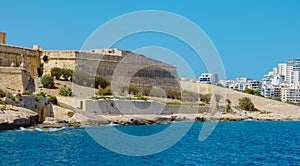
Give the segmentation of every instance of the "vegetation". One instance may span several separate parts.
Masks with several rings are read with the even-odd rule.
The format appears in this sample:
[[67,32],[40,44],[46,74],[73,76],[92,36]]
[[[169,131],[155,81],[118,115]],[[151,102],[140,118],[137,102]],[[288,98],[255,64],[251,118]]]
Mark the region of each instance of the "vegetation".
[[59,91],[59,95],[64,96],[73,96],[72,90],[69,88],[65,86],[63,87],[61,87]]
[[146,101],[149,100],[149,99],[141,95],[137,95],[136,98],[138,100],[142,100]]
[[22,101],[22,95],[19,93],[18,93],[15,98],[16,98],[20,101]]
[[239,99],[239,106],[242,110],[251,111],[255,111],[255,109],[254,105],[251,100],[251,99],[247,97],[243,97]]
[[274,100],[279,101],[281,101],[281,98],[279,97],[275,98],[274,99]]
[[49,96],[49,102],[50,102],[55,105],[59,105],[58,102],[57,98],[54,96]]
[[143,91],[143,95],[148,96],[150,95],[151,89],[149,88],[144,88]]
[[43,92],[39,92],[37,95],[39,96],[46,97],[46,94]]
[[44,58],[42,58],[44,62],[48,62],[48,56],[46,55],[44,56],[42,57]]
[[22,94],[23,95],[31,95],[30,91],[29,90],[25,90]]
[[246,93],[258,96],[261,96],[260,92],[258,90],[254,90],[249,88],[247,88],[242,92]]
[[50,72],[52,77],[54,77],[58,80],[62,77],[63,77],[65,81],[72,80],[73,72],[73,70],[69,69],[63,69],[55,67],[56,68],[52,68]]
[[176,102],[167,102],[166,105],[180,106],[181,104],[181,102],[174,101]]
[[49,74],[42,76],[41,81],[42,84],[44,88],[48,88],[51,89],[55,88],[53,78],[52,79],[51,75],[47,75]]
[[231,107],[230,104],[227,104],[226,107],[226,113],[234,113],[234,112]]
[[172,99],[176,99],[180,100],[181,98],[181,92],[180,91],[170,90],[166,90],[166,92],[167,98]]
[[139,93],[139,89],[132,85],[130,85],[128,89],[128,93],[133,95],[137,95]]
[[53,68],[52,68],[50,72],[52,77],[54,77],[58,80],[59,80],[63,73],[62,69],[55,67]]
[[36,98],[35,96],[35,101],[37,102],[41,99],[38,95]]
[[110,88],[107,87],[103,89],[101,86],[98,91],[98,95],[104,96],[108,96],[113,94]]
[[44,68],[44,64],[42,63],[41,63],[39,68],[37,69],[38,75],[38,77],[42,77]]
[[0,97],[2,98],[6,96],[6,93],[2,90],[0,88]]
[[73,82],[79,85],[90,86],[88,87],[98,88],[100,87],[104,89],[110,85],[110,82],[105,78],[97,75],[93,75],[82,70],[75,70],[73,73],[72,78]]
[[205,102],[203,103],[209,104],[209,103],[211,99],[211,94],[206,94],[204,95],[200,94],[200,101]]

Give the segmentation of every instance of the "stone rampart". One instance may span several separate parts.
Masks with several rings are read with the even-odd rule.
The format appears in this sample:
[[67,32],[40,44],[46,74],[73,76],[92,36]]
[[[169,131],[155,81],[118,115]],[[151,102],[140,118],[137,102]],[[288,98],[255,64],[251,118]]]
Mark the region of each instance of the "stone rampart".
[[[40,59],[41,51],[37,50],[29,49],[30,48],[25,48],[14,46],[0,44],[0,66],[9,67],[10,67],[13,62],[15,67],[19,67],[21,64],[23,60],[25,65],[23,68],[29,72],[31,76],[38,76],[38,74],[37,70],[40,66]],[[22,59],[21,55],[25,56]]]
[[21,92],[25,91],[28,85],[28,81],[30,78],[30,77],[29,73],[25,70],[19,68],[13,67],[0,67],[0,86],[2,90],[8,89],[13,90],[17,92]]

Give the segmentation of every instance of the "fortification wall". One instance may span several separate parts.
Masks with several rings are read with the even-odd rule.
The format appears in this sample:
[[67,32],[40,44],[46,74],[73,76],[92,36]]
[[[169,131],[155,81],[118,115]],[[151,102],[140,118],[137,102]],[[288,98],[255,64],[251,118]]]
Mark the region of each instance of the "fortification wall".
[[172,106],[153,101],[143,101],[135,100],[137,101],[129,100],[84,100],[83,103],[83,111],[94,113],[98,115],[119,115],[123,114],[125,115],[144,114],[142,115],[149,114],[155,114],[168,115],[176,113],[184,113],[189,114],[201,112],[205,111],[209,111],[207,107],[205,107],[181,106],[182,107],[176,106]]
[[177,90],[179,89],[178,78],[176,67],[148,58],[142,55],[140,55],[127,51],[122,51],[122,54],[114,55],[105,55],[96,52],[92,50],[82,51],[72,51],[54,50],[52,51],[43,51],[43,56],[48,56],[48,61],[44,63],[44,73],[49,74],[51,69],[51,68],[55,67],[73,69],[80,69],[90,73],[95,73],[106,78],[111,81],[113,76],[114,75],[117,80],[114,79],[115,82],[120,83],[124,83],[124,82],[132,84],[138,87],[150,87],[157,86],[164,89],[172,89]]
[[19,47],[6,45],[0,44],[0,66],[8,67],[11,66],[12,63],[14,63],[16,67],[19,67],[21,65],[22,61],[21,53],[22,54],[24,55],[24,62],[25,64],[24,69],[28,71],[29,72],[31,76],[38,76],[38,74],[37,70],[40,66],[40,57],[41,53],[39,50],[35,50]]
[[50,74],[51,68],[57,67],[60,68],[70,69],[74,70],[75,69],[76,57],[77,53],[78,55],[78,51],[68,50],[69,51],[57,50],[50,50],[48,51],[42,51],[42,58],[41,58],[42,60],[44,56],[47,56],[47,60],[48,59],[45,63],[43,60],[44,66],[44,74]]
[[20,91],[21,92],[25,91],[28,83],[28,81],[30,78],[30,77],[29,73],[25,70],[19,68],[13,67],[0,67],[0,86],[2,90],[6,89],[15,90],[16,92]]

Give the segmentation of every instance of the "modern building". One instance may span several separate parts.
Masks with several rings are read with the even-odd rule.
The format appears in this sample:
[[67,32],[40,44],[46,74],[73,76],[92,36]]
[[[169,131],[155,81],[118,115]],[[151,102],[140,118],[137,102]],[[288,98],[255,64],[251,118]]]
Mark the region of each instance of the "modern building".
[[199,79],[200,83],[210,83],[214,85],[218,83],[219,82],[219,78],[217,74],[211,73],[202,73]]
[[296,103],[300,101],[300,85],[298,84],[288,84],[290,85],[286,85],[286,86],[281,88],[281,100],[284,102],[292,102]]

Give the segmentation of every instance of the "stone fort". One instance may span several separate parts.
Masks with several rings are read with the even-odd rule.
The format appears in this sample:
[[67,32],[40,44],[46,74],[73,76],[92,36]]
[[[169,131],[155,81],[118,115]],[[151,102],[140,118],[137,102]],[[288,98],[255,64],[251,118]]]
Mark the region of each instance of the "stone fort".
[[104,49],[82,50],[43,50],[38,45],[34,45],[33,49],[9,45],[6,44],[6,33],[0,31],[0,88],[4,90],[6,89],[22,92],[28,89],[33,92],[35,91],[34,82],[39,76],[38,71],[43,65],[43,74],[49,74],[52,68],[56,67],[60,68],[76,70],[80,69],[90,73],[97,74],[106,78],[111,81],[129,83],[139,87],[150,87],[157,86],[164,89],[179,89],[178,78],[176,67],[170,65],[147,57],[143,55],[138,54],[128,51],[120,50],[112,48]]

